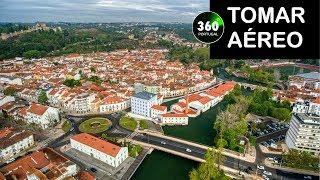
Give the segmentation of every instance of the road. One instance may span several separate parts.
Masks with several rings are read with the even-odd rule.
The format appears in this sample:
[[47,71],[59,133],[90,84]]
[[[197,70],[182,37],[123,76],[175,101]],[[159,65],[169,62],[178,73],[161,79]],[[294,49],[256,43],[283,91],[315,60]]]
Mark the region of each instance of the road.
[[[196,157],[204,159],[204,157],[207,151],[204,149],[193,146],[162,138],[150,135],[138,135],[132,138],[135,140],[166,148],[172,150],[190,155]],[[252,168],[254,172],[257,171],[256,164],[230,157],[226,157],[226,159],[224,163],[225,166],[236,169],[243,170],[248,168],[248,166]],[[265,168],[266,170],[272,173],[272,174],[271,178],[278,179],[288,180],[303,179],[305,175],[301,174],[294,173],[290,173],[283,171],[266,167]],[[319,177],[313,176],[312,175],[312,179],[319,179]],[[190,149],[191,151],[192,152],[187,152],[186,149]],[[262,171],[258,170],[258,173],[262,173]]]
[[[138,134],[132,138],[134,140],[173,150],[182,153],[190,155],[195,157],[204,159],[205,153],[206,155],[207,150],[201,148],[178,142],[150,135]],[[69,138],[74,134],[79,133],[78,125],[84,120],[88,118],[88,116],[79,117],[69,116],[65,117],[72,122],[73,127],[70,131],[66,133],[49,144],[48,146],[53,148],[57,148],[69,143]],[[257,169],[257,164],[262,164],[261,160],[254,163],[252,163],[231,157],[227,157],[223,164],[228,167],[241,170],[243,171],[249,167],[255,172],[261,175],[262,171]],[[112,125],[108,131],[109,136],[127,137],[133,132],[123,128],[119,124],[119,120],[121,115],[117,113],[112,113],[114,114],[102,116],[107,118],[112,121]],[[265,166],[265,170],[266,170],[272,173],[271,179],[276,179],[291,180],[302,179],[307,175],[295,173],[291,173],[271,168]],[[320,178],[315,176],[310,176],[314,179],[318,180]],[[190,149],[192,151],[187,153],[186,149]],[[259,154],[263,152],[258,152]]]

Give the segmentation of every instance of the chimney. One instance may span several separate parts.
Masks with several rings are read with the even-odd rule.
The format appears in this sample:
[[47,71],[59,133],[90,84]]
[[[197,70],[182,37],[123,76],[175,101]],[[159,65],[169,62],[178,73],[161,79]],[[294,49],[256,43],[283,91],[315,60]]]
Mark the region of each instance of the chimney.
[[188,97],[189,95],[189,89],[188,87],[187,91],[186,95],[187,93],[186,100],[186,106],[185,113],[187,114],[188,113],[189,105]]

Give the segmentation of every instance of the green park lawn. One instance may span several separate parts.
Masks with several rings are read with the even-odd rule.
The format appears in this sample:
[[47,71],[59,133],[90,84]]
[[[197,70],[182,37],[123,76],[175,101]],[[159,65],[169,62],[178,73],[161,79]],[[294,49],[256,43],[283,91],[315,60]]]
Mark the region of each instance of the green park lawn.
[[62,130],[65,132],[67,132],[71,129],[72,125],[72,123],[68,120],[67,120],[63,123],[62,128]]
[[148,124],[146,120],[140,120],[139,123],[140,125],[140,129],[145,130],[143,129],[148,129]]
[[120,126],[126,129],[133,131],[135,130],[138,124],[138,123],[134,118],[128,117],[122,117],[120,120],[119,125],[120,123]]
[[105,131],[111,126],[111,122],[108,119],[104,118],[91,118],[81,123],[79,127],[79,130],[82,132],[94,134],[100,133]]

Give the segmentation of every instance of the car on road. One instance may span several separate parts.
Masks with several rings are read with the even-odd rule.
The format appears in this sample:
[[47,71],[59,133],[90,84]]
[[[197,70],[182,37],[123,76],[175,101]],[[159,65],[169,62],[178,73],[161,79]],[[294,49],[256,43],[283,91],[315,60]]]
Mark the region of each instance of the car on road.
[[274,159],[273,157],[268,157],[267,159],[271,161],[275,160]]
[[92,168],[91,166],[90,171],[94,173],[97,172],[97,169],[93,167]]
[[269,178],[265,175],[263,174],[262,176],[264,180],[269,180]]
[[187,152],[191,152],[191,151],[188,147],[186,150]]
[[268,171],[263,171],[263,174],[270,176],[272,175],[272,173]]
[[167,142],[161,141],[161,144],[165,145],[166,143]]
[[313,178],[310,176],[304,176],[304,179],[308,179],[311,180]]
[[264,170],[264,166],[260,165],[257,165],[257,168],[261,170]]

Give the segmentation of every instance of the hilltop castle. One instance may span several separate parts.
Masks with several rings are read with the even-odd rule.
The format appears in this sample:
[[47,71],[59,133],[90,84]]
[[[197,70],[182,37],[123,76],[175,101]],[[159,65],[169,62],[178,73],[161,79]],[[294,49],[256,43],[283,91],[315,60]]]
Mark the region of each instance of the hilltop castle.
[[39,30],[43,30],[47,31],[51,29],[55,31],[61,31],[61,27],[53,28],[46,26],[46,24],[41,22],[37,22],[34,26],[29,28],[26,30],[17,31],[9,33],[1,33],[1,38],[2,40],[6,40],[10,38],[18,36],[22,34],[28,33]]

